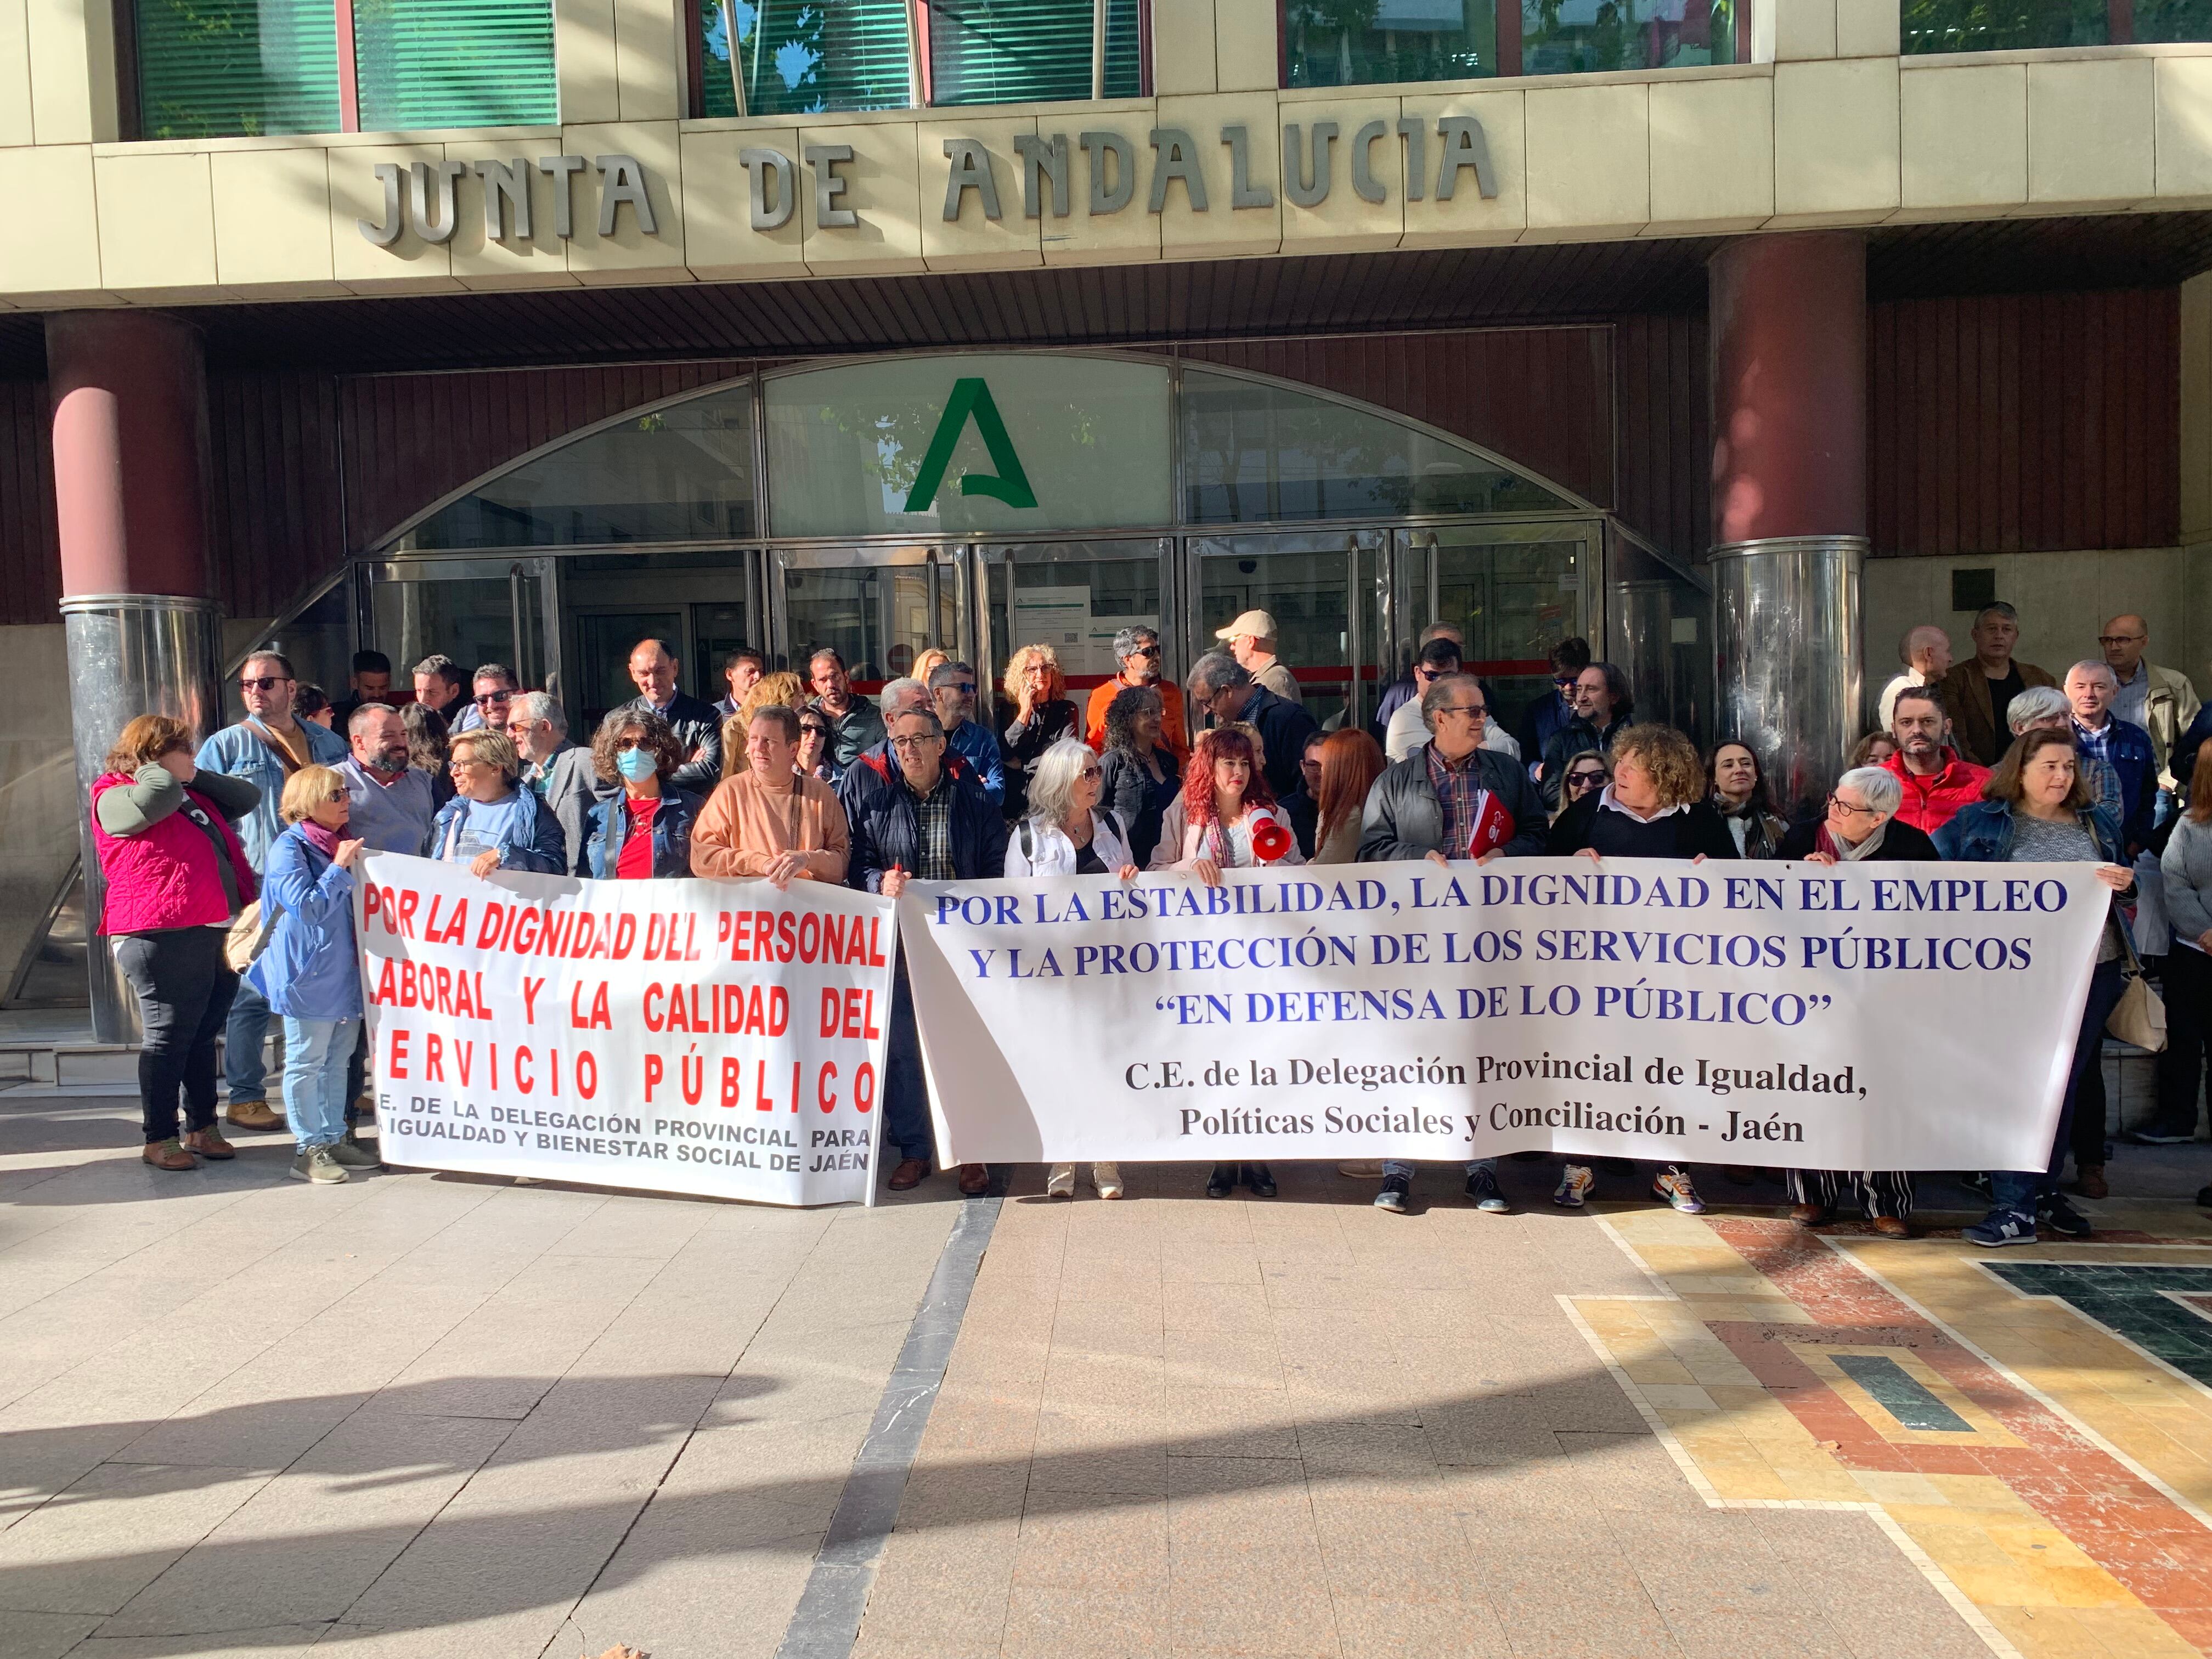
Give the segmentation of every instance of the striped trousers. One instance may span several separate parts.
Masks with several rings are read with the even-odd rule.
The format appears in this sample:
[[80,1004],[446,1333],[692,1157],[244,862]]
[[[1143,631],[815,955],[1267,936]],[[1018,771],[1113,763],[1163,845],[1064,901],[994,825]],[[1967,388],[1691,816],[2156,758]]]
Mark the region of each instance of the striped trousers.
[[1785,1174],[1785,1186],[1793,1204],[1813,1203],[1832,1210],[1847,1189],[1855,1190],[1863,1210],[1868,1218],[1891,1216],[1901,1220],[1909,1218],[1912,1209],[1914,1191],[1910,1171],[1840,1171],[1790,1170]]

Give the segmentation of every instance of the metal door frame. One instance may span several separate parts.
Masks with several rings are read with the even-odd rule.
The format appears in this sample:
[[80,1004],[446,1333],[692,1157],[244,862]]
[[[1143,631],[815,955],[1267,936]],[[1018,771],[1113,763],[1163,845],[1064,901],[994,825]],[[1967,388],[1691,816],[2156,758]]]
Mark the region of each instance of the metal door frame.
[[[1394,541],[1388,521],[1382,524],[1351,525],[1331,531],[1295,532],[1256,529],[1247,532],[1229,527],[1182,537],[1183,584],[1182,632],[1191,662],[1215,644],[1202,624],[1203,561],[1212,558],[1341,552],[1346,565],[1346,640],[1351,671],[1346,720],[1347,726],[1364,726],[1370,704],[1379,701],[1382,673],[1389,665],[1367,651],[1360,568],[1362,554],[1374,555],[1389,592],[1389,550]],[[1378,676],[1372,700],[1368,695],[1367,670]]]
[[[402,586],[420,583],[495,580],[503,574],[508,581],[512,665],[520,676],[530,659],[523,648],[526,624],[520,592],[524,578],[536,576],[540,583],[540,615],[536,622],[544,673],[538,677],[547,691],[565,702],[562,645],[563,614],[558,558],[547,555],[491,556],[479,554],[451,557],[412,555],[355,561],[356,638],[386,650],[377,634],[374,599],[379,586]],[[412,667],[394,663],[395,678]],[[464,673],[474,665],[462,665]]]
[[[927,629],[925,646],[957,653],[967,652],[975,632],[971,583],[966,577],[969,551],[968,544],[953,539],[909,539],[896,543],[847,542],[770,544],[766,550],[765,573],[770,603],[766,616],[773,642],[764,647],[804,677],[802,665],[793,660],[793,653],[805,643],[791,638],[787,577],[791,570],[883,570],[921,566],[926,573]],[[942,637],[942,603],[948,592],[955,603],[952,637]]]
[[[1158,568],[1163,680],[1179,684],[1188,666],[1177,624],[1179,583],[1177,538],[1170,535],[1101,533],[1094,535],[1074,533],[1054,537],[1003,538],[976,541],[961,549],[969,560],[974,629],[965,647],[981,678],[993,676],[997,664],[989,581],[992,567],[1154,560]],[[1011,619],[1013,593],[1010,576],[1009,610]]]
[[1448,525],[1401,526],[1393,528],[1379,607],[1385,642],[1381,655],[1385,669],[1394,669],[1401,647],[1410,647],[1419,635],[1410,618],[1396,614],[1401,562],[1429,553],[1426,589],[1426,617],[1433,620],[1440,615],[1440,571],[1432,553],[1444,536],[1453,536],[1455,546],[1494,546],[1577,540],[1583,549],[1579,568],[1578,602],[1583,621],[1582,633],[1599,660],[1607,659],[1606,518],[1595,515],[1572,520],[1498,523],[1475,520]]

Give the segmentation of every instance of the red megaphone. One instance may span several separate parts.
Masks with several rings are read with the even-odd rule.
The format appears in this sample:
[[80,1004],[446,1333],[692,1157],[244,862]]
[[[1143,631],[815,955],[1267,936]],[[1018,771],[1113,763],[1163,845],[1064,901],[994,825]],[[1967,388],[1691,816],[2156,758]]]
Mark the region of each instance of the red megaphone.
[[1255,812],[1255,820],[1251,833],[1251,844],[1255,858],[1264,864],[1280,860],[1292,847],[1292,835],[1288,827],[1276,816],[1264,810]]

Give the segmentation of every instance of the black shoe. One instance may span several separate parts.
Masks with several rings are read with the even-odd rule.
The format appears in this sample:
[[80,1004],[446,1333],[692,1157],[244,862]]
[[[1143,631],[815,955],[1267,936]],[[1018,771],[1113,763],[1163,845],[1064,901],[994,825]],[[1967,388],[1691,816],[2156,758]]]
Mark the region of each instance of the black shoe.
[[2154,1124],[2136,1130],[2124,1132],[2119,1138],[2123,1143],[2137,1146],[2155,1146],[2191,1144],[2196,1139],[2193,1126],[2189,1131],[2176,1133]]
[[2199,1189],[2195,1200],[2196,1203],[2201,1207],[2212,1208],[2212,1184]]
[[1489,1213],[1510,1213],[1511,1206],[1503,1194],[1492,1170],[1486,1167],[1474,1170],[1466,1176],[1465,1196],[1481,1211]]
[[2038,1229],[2046,1229],[2068,1239],[2086,1240],[2092,1237],[2094,1230],[2091,1222],[2063,1197],[2054,1197],[2047,1206],[2038,1206]]
[[1528,1162],[1538,1161],[1549,1158],[1551,1154],[1543,1151],[1523,1151],[1509,1155],[1513,1161]]
[[1216,1164],[1209,1176],[1205,1192],[1209,1198],[1224,1199],[1231,1195],[1237,1184],[1238,1165],[1232,1164]]
[[1273,1198],[1278,1195],[1278,1188],[1268,1164],[1253,1163],[1243,1165],[1243,1180],[1255,1196],[1261,1198]]
[[1405,1214],[1409,1206],[1410,1177],[1400,1175],[1390,1175],[1385,1176],[1374,1200],[1374,1206],[1394,1213]]

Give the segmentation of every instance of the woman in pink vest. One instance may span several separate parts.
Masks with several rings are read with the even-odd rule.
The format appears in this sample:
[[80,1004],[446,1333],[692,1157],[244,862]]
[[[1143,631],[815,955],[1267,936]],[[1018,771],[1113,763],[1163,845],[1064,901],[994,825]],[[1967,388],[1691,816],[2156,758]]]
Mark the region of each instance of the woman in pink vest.
[[[147,1164],[168,1171],[197,1169],[199,1158],[228,1159],[235,1153],[216,1130],[216,1048],[239,981],[224,957],[227,927],[256,894],[255,877],[230,823],[256,809],[261,791],[250,781],[195,769],[191,730],[176,719],[148,714],[125,726],[91,789],[93,829],[106,890],[99,933],[110,938],[118,964],[140,1000],[143,1032],[139,1072]],[[177,1127],[180,1091],[186,1115],[181,1143]]]

